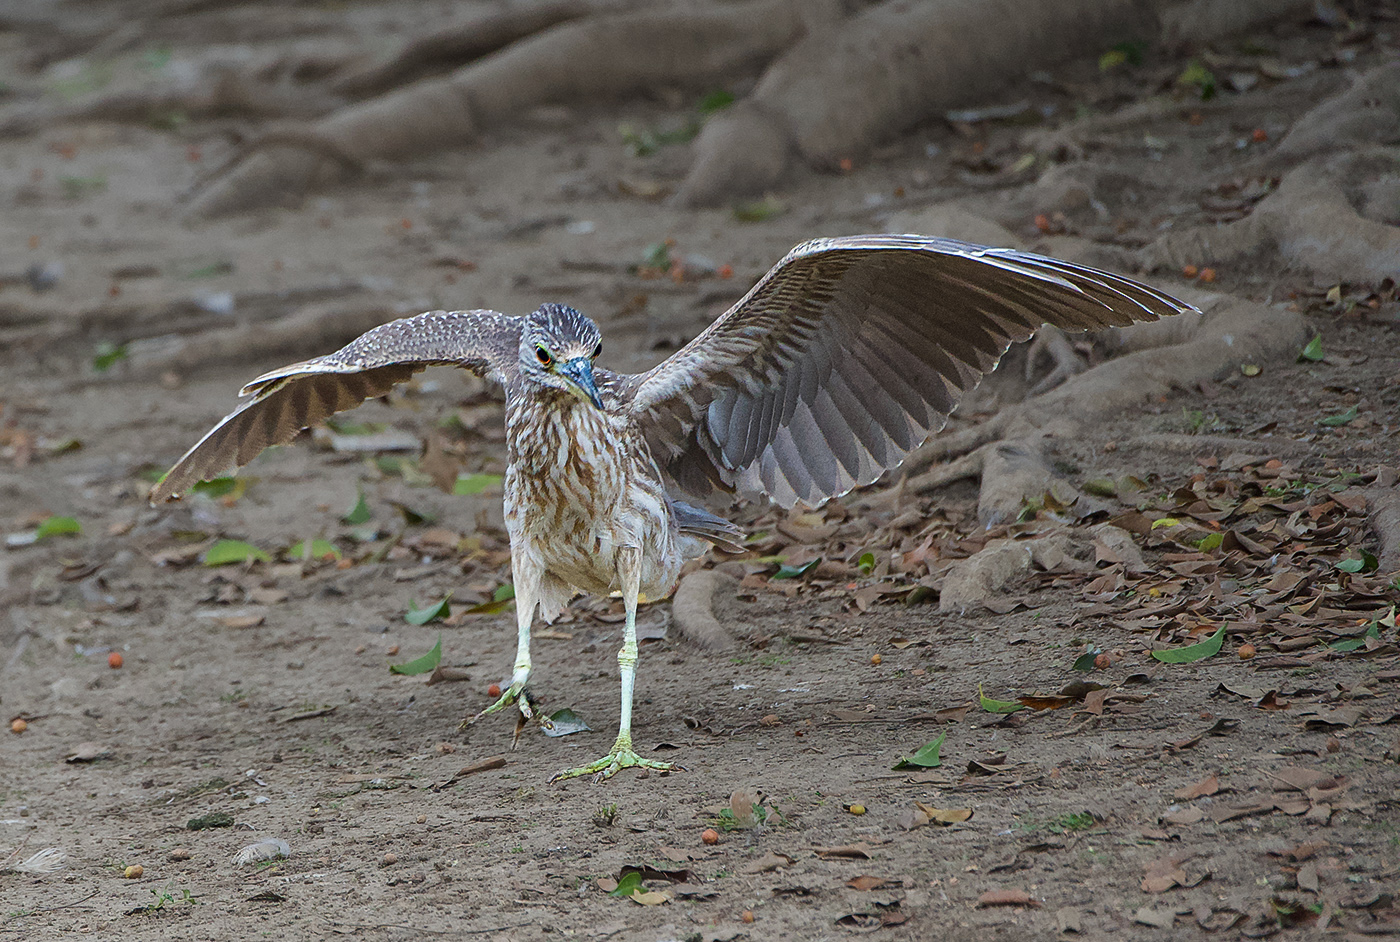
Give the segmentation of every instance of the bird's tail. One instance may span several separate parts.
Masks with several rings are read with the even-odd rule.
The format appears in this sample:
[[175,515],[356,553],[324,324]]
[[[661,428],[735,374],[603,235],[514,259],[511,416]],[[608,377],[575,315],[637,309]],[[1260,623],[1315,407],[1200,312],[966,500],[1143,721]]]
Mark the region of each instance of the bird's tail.
[[673,509],[678,529],[682,534],[694,536],[709,541],[724,551],[732,553],[742,553],[748,550],[743,544],[745,537],[743,530],[730,521],[680,501],[673,501]]

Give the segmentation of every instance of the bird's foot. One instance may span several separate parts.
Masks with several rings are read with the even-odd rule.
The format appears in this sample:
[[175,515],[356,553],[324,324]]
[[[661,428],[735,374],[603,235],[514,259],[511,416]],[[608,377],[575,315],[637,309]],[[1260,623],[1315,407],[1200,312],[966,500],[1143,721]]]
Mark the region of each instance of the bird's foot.
[[587,765],[562,771],[551,778],[552,783],[572,778],[592,775],[595,785],[609,778],[624,768],[638,768],[664,772],[685,770],[677,764],[642,758],[634,751],[630,735],[622,734],[617,739],[609,754],[594,762]]
[[[535,719],[536,715],[524,688],[526,682],[518,681],[510,685],[494,703],[468,719],[463,720],[458,728],[463,730],[490,714],[498,712],[514,703],[518,708],[522,717],[521,725]],[[548,729],[551,725],[547,717],[540,716],[539,722]],[[520,732],[517,728],[517,740]]]

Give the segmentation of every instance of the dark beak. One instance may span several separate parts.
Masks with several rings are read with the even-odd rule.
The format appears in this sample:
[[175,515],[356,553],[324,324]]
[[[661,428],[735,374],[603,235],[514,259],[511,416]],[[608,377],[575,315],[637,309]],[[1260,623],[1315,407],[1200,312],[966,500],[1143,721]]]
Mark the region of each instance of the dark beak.
[[567,361],[558,367],[558,372],[570,380],[579,390],[583,392],[596,408],[600,410],[604,408],[594,377],[591,361],[585,357],[579,357]]

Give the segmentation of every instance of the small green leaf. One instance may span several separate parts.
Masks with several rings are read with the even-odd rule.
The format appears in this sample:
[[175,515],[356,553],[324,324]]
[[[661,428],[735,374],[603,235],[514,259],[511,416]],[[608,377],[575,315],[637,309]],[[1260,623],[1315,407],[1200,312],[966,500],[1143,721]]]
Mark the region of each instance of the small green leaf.
[[1349,652],[1357,650],[1365,646],[1367,637],[1380,641],[1380,633],[1378,623],[1372,622],[1367,630],[1358,638],[1346,639],[1333,642],[1328,647],[1341,652]]
[[1306,360],[1315,362],[1323,360],[1325,355],[1323,349],[1321,335],[1317,334],[1302,348],[1298,356],[1299,363]]
[[353,526],[358,526],[369,521],[372,515],[364,496],[363,491],[359,491],[357,501],[341,518],[343,523]]
[[741,203],[735,206],[733,210],[734,217],[740,222],[760,222],[775,218],[785,213],[788,207],[784,202],[770,196],[760,200]]
[[417,625],[423,625],[436,620],[444,619],[450,615],[449,600],[450,602],[450,593],[438,602],[420,609],[416,607],[416,602],[411,601],[409,610],[404,617],[407,622]]
[[1168,517],[1164,517],[1153,520],[1150,529],[1154,530],[1159,528],[1179,526],[1180,522],[1178,519]]
[[42,540],[51,536],[80,534],[82,530],[81,524],[75,518],[60,516],[50,516],[39,524],[35,532],[35,540]]
[[641,874],[636,871],[629,871],[623,875],[615,889],[609,893],[611,897],[627,898],[638,892],[643,890]]
[[306,560],[321,560],[327,558],[339,560],[341,555],[338,549],[328,540],[316,538],[318,539],[309,539],[292,547],[288,555]]
[[669,269],[673,263],[669,251],[669,245],[664,241],[651,244],[645,248],[641,264],[644,268]]
[[496,589],[493,593],[493,602],[499,602],[512,601],[515,597],[515,591],[512,583],[506,583]]
[[503,477],[499,475],[480,473],[465,475],[459,475],[455,481],[452,494],[459,496],[471,496],[481,494],[503,483]]
[[1339,570],[1350,573],[1367,572],[1372,572],[1376,570],[1379,564],[1376,556],[1362,549],[1360,558],[1343,560],[1335,565]]
[[946,738],[947,734],[946,730],[935,739],[922,746],[914,755],[907,757],[901,756],[892,769],[899,770],[914,768],[933,768],[941,765],[940,750]]
[[191,488],[192,493],[206,496],[212,499],[216,499],[230,496],[231,500],[236,501],[246,493],[249,479],[230,476],[225,476],[195,483]]
[[98,344],[92,361],[95,369],[100,372],[105,371],[117,362],[126,359],[128,352],[126,344],[115,344],[105,341]]
[[1177,79],[1177,83],[1183,85],[1196,85],[1202,101],[1209,100],[1215,97],[1217,89],[1216,80],[1213,74],[1197,61],[1193,60]]
[[1201,540],[1195,543],[1197,549],[1203,552],[1207,552],[1218,548],[1223,544],[1224,534],[1221,532],[1214,532],[1209,534]]
[[985,712],[1003,714],[1009,714],[1027,708],[1023,705],[1018,703],[993,699],[986,696],[983,692],[981,684],[979,683],[979,705]]
[[1330,416],[1317,420],[1317,424],[1327,427],[1341,427],[1347,425],[1358,417],[1359,411],[1358,405],[1354,404],[1349,409],[1344,412]]
[[700,112],[707,115],[725,109],[734,103],[735,97],[731,92],[722,89],[708,93],[702,98],[697,107]]
[[217,542],[207,550],[202,563],[210,567],[230,564],[243,563],[251,561],[270,562],[271,558],[269,554],[253,545],[244,541],[226,539]]
[[1102,54],[1099,58],[1099,71],[1106,72],[1128,61],[1126,53],[1118,49],[1113,49]]
[[1193,662],[1214,656],[1221,650],[1225,634],[1225,625],[1222,623],[1215,633],[1205,640],[1198,643],[1179,648],[1164,650],[1155,650],[1151,652],[1151,656],[1158,661],[1176,664]]
[[795,566],[782,565],[779,569],[771,578],[773,580],[778,580],[799,578],[807,573],[816,567],[820,561],[820,556],[805,563]]
[[1097,649],[1088,651],[1076,658],[1072,665],[1072,670],[1083,672],[1092,672],[1095,668],[1095,662],[1098,656],[1101,652]]
[[869,575],[875,567],[876,561],[873,553],[867,552],[860,556],[858,562],[858,569],[864,575]]
[[[426,654],[406,663],[394,665],[390,665],[391,672],[402,675],[413,676],[431,672],[436,669],[440,662],[442,653],[441,634],[439,634],[436,645]],[[440,604],[445,605],[446,600]]]

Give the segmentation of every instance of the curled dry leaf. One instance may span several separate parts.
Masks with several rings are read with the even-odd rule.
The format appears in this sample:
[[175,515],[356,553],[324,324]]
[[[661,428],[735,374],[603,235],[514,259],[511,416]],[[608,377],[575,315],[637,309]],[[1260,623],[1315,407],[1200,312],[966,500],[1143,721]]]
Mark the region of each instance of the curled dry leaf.
[[846,885],[849,887],[859,891],[870,891],[885,886],[888,882],[883,878],[867,875],[859,875],[847,881]]
[[787,855],[771,852],[752,861],[742,868],[742,873],[753,874],[771,872],[791,865],[795,860]]
[[1196,798],[1218,794],[1221,789],[1218,778],[1215,774],[1211,774],[1193,785],[1181,788],[1174,792],[1174,797],[1183,800],[1192,800]]
[[969,808],[942,809],[914,800],[914,807],[903,812],[897,820],[897,824],[906,831],[931,823],[945,826],[968,821],[973,815],[973,810]]

